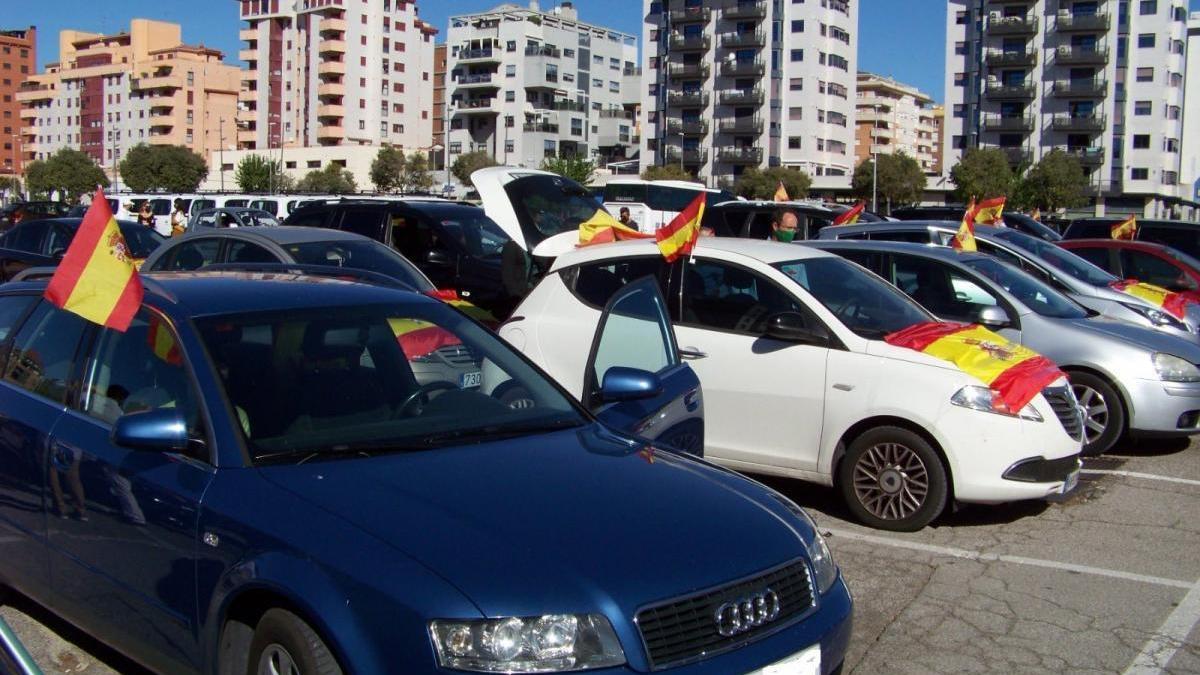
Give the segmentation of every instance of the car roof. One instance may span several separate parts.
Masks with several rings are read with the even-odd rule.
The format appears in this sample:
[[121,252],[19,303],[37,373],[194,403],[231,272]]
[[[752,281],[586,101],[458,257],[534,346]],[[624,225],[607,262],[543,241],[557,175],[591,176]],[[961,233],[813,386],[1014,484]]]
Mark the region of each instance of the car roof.
[[[71,228],[78,228],[84,219],[83,217],[78,217],[62,216],[64,217],[46,218],[38,218],[21,222],[17,225],[25,225],[39,223],[56,223]],[[114,218],[120,227],[126,228],[131,227],[146,227],[146,226],[131,220]]]
[[1102,246],[1110,248],[1124,248],[1150,250],[1160,250],[1170,248],[1169,246],[1155,242],[1140,240],[1118,240],[1107,238],[1094,237],[1090,238],[1067,239],[1057,243],[1065,248],[1073,248],[1093,246]]
[[995,260],[993,256],[984,253],[956,250],[951,247],[912,242],[897,242],[878,240],[812,240],[803,243],[822,250],[859,248],[865,250],[914,254],[926,257],[958,262],[976,259]]
[[794,200],[785,202],[769,200],[738,200],[722,202],[707,208],[713,209],[720,208],[725,209],[743,207],[770,209],[809,209],[826,213],[832,216],[839,214],[824,204],[815,202]]
[[338,230],[315,227],[295,226],[277,226],[279,227],[197,228],[187,233],[179,240],[210,236],[244,239],[254,239],[271,242],[282,245],[298,243],[325,241],[371,240],[363,235]]
[[269,211],[254,207],[241,207],[225,206],[223,207],[214,207],[203,209],[197,212],[198,215],[203,214],[219,212],[242,213],[260,213],[273,216]]
[[[835,257],[834,254],[808,247],[778,242],[726,237],[704,237],[697,242],[696,252],[723,252],[752,258],[768,264],[801,259]],[[560,255],[555,261],[554,270],[589,262],[627,256],[660,254],[656,242],[649,240],[637,240],[581,247]]]

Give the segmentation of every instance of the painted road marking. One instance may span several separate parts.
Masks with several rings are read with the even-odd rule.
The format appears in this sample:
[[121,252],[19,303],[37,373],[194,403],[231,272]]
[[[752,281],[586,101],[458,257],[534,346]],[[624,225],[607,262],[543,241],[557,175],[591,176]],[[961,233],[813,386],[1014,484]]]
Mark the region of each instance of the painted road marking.
[[1148,640],[1132,664],[1124,671],[1125,675],[1156,675],[1165,671],[1173,658],[1200,620],[1200,583],[1199,581],[1169,615],[1150,640]]
[[1102,475],[1108,475],[1149,480],[1153,480],[1200,487],[1200,480],[1196,480],[1150,474],[1120,470],[1113,470],[1091,469],[1085,468],[1081,470],[1081,474]]

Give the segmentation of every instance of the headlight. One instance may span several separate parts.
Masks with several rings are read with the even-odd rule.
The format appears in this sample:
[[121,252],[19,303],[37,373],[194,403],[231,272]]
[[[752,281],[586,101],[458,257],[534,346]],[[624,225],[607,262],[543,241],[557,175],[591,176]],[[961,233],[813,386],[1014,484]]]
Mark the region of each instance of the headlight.
[[1169,313],[1162,310],[1138,304],[1121,302],[1120,304],[1128,309],[1137,313],[1149,320],[1155,326],[1165,326],[1187,331],[1187,326]]
[[1042,417],[1030,402],[1018,413],[1013,413],[999,395],[988,387],[968,385],[962,388],[951,397],[951,404],[961,407],[1008,416],[1018,416],[1023,419],[1039,422],[1043,421]]
[[1154,366],[1161,380],[1171,382],[1200,382],[1200,368],[1180,357],[1164,353],[1155,353],[1153,357]]
[[819,593],[823,594],[828,591],[838,577],[838,568],[828,547],[818,529],[816,524],[808,514],[791,500],[778,492],[772,491],[771,496],[781,503],[792,513],[808,523],[813,533],[813,541],[805,544],[816,577],[815,580]]
[[452,620],[435,620],[430,623],[430,631],[441,667],[478,672],[530,673],[559,672],[616,666],[625,663],[624,654],[609,621],[601,615],[547,615],[535,617],[458,621]]

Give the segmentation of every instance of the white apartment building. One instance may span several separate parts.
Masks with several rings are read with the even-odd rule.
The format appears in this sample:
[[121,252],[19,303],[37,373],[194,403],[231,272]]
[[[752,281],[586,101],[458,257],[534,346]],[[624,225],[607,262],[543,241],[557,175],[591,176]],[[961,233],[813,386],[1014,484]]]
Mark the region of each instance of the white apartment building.
[[948,0],[947,38],[945,171],[949,171],[968,147],[1001,147],[1015,166],[1035,162],[1055,147],[1077,155],[1089,175],[1098,210],[1138,213],[1150,218],[1178,213],[1179,198],[1188,195],[1180,179],[1187,22],[1186,0]]
[[446,98],[449,127],[448,154],[451,165],[460,154],[484,150],[501,164],[537,168],[549,156],[578,156],[593,159],[600,165],[635,157],[637,128],[634,111],[638,102],[637,37],[580,21],[570,1],[543,12],[534,0],[527,8],[508,3],[482,13],[451,17],[447,35]]
[[876,74],[860,72],[857,78],[855,155],[857,164],[877,154],[894,154],[903,152],[917,160],[924,172],[929,175],[938,174],[940,149],[937,144],[937,120],[932,98],[914,87]]
[[417,4],[409,0],[239,0],[240,19],[247,24],[238,34],[244,45],[238,57],[246,63],[239,94],[239,128],[236,139],[238,149],[324,148],[310,155],[337,159],[338,147],[395,145],[408,149],[429,148],[432,135],[432,116],[434,37],[438,31],[418,18]]
[[1200,202],[1200,12],[1194,12],[1189,16],[1187,35],[1187,65],[1185,75],[1185,93],[1181,170],[1181,182],[1186,197],[1192,201]]
[[815,188],[847,188],[855,165],[854,148],[858,29],[858,5],[851,0],[644,0],[643,115],[642,167],[678,163],[710,184],[735,180],[747,167],[788,166],[809,172]]

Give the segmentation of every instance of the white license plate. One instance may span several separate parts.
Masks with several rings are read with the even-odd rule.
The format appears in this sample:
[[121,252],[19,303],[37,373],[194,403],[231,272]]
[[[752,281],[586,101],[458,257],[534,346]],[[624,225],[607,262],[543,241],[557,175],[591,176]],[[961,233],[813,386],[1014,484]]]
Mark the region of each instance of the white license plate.
[[746,675],[821,675],[821,658],[820,645],[818,644],[783,660],[751,672]]
[[481,371],[477,371],[473,372],[463,373],[460,377],[459,387],[463,389],[479,387],[481,384]]
[[1069,474],[1064,483],[1061,492],[1064,495],[1073,490],[1077,486],[1080,472],[1078,468],[1076,470]]

